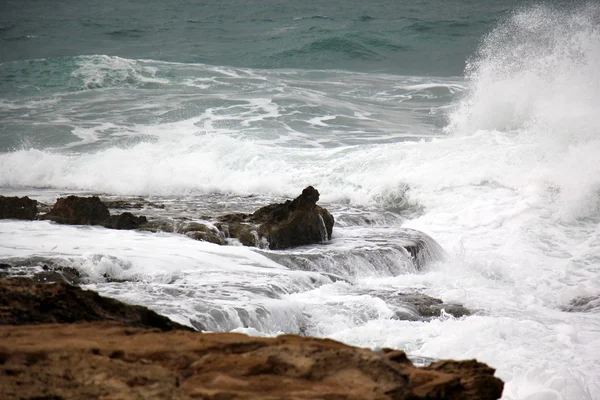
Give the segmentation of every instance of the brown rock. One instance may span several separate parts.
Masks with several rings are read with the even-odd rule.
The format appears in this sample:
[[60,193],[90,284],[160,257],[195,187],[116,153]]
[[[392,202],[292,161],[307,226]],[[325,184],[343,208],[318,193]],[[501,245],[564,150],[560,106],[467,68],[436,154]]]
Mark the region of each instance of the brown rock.
[[13,219],[32,220],[36,219],[38,212],[37,205],[37,201],[33,200],[26,196],[24,197],[6,197],[0,195],[0,219]]
[[97,322],[66,325],[42,325],[34,327],[0,326],[0,398],[49,398],[66,400],[88,398],[137,399],[379,399],[415,400],[420,399],[498,399],[502,392],[502,382],[493,376],[495,370],[475,361],[443,361],[426,368],[415,368],[402,352],[388,350],[386,355],[329,340],[286,335],[275,338],[258,338],[232,333],[206,334],[182,331],[161,332],[125,327],[117,323]]
[[44,218],[63,224],[86,225],[99,225],[109,220],[110,216],[109,210],[106,206],[97,196],[87,197],[68,196],[68,197],[58,199],[49,213],[44,216]]
[[36,283],[28,278],[14,278],[10,279],[0,279],[0,325],[10,324],[17,325],[53,323],[70,323],[82,321],[120,321],[130,326],[149,328],[158,328],[162,330],[181,329],[190,329],[152,311],[145,307],[126,304],[114,299],[102,297],[95,292],[82,289],[64,282],[52,283]]

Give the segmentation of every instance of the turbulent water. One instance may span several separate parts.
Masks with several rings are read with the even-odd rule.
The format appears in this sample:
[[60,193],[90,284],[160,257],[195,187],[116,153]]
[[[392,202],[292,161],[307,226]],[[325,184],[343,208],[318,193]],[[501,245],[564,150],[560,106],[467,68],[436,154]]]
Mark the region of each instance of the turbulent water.
[[[535,3],[455,1],[387,2],[224,2],[196,5],[188,1],[44,2],[6,0],[0,10],[0,195],[27,195],[49,204],[64,194],[97,194],[106,199],[143,199],[165,208],[139,210],[148,216],[158,212],[190,221],[231,211],[250,212],[263,205],[295,196],[307,185],[314,185],[337,220],[331,242],[280,252],[198,242],[183,235],[58,225],[45,221],[0,221],[0,261],[74,266],[87,278],[87,287],[128,302],[146,305],[180,322],[205,329],[271,335],[283,332],[328,337],[358,346],[403,348],[413,357],[478,359],[492,366],[506,383],[503,399],[600,399],[600,12],[598,4],[578,2]],[[446,314],[428,321],[398,320],[403,305],[394,300],[398,292],[423,293],[473,309],[474,315],[456,318]],[[446,256],[417,269],[402,247],[413,230],[425,232],[440,244]]]

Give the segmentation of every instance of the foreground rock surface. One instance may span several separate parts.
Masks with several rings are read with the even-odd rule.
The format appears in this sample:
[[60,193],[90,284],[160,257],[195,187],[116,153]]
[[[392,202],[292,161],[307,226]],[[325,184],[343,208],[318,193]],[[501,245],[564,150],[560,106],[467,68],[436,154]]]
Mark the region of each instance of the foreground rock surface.
[[185,331],[158,332],[153,330],[126,327],[118,323],[98,322],[65,325],[55,324],[32,327],[20,326],[0,326],[0,398],[55,399],[107,398],[116,399],[401,399],[495,399],[501,396],[503,383],[493,376],[495,370],[475,361],[441,361],[424,368],[415,368],[401,351],[386,350],[381,354],[328,340],[286,335],[275,338],[258,338],[232,333],[205,334]]
[[11,279],[0,279],[0,325],[19,325],[53,323],[70,323],[84,321],[118,321],[132,327],[151,328],[157,328],[161,330],[184,329],[191,330],[191,328],[178,324],[163,316],[145,307],[126,304],[114,299],[103,297],[95,292],[82,289],[64,282],[59,282],[50,284],[42,283],[37,283],[28,278],[13,278]]
[[423,368],[414,367],[403,352],[386,349],[379,353],[349,346],[330,340],[288,335],[271,338],[258,338],[232,333],[204,334],[177,324],[143,307],[128,305],[64,283],[41,284],[25,278],[0,279],[0,399],[77,399],[88,398],[133,399],[430,399],[495,399],[500,397],[504,384],[494,376],[494,369],[475,361],[440,361]]

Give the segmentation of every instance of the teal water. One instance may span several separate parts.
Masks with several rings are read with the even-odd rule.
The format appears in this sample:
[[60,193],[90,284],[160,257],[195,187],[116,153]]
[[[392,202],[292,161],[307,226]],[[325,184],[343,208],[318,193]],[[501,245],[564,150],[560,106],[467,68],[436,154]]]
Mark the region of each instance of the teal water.
[[199,2],[190,0],[170,1],[152,0],[64,1],[2,0],[0,15],[0,62],[97,54],[178,62],[257,68],[297,68],[372,71],[409,75],[462,76],[466,58],[474,52],[482,35],[487,32],[515,6],[515,0],[484,2],[473,0],[433,0],[408,2],[387,0],[366,1],[250,1],[234,0]]

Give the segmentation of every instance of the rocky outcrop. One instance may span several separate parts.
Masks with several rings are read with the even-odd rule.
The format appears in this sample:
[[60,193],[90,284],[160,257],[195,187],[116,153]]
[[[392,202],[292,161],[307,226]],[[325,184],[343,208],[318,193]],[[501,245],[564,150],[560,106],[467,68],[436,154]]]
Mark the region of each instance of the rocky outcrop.
[[334,221],[333,216],[325,209],[315,204],[319,199],[319,193],[314,187],[310,186],[303,190],[302,194],[293,200],[289,200],[284,203],[267,205],[261,208],[252,214],[230,214],[219,218],[218,228],[222,230],[227,236],[237,238],[242,244],[250,246],[260,246],[262,242],[266,243],[270,249],[281,249],[323,242],[331,238]]
[[349,346],[331,340],[285,335],[274,338],[258,338],[232,333],[206,334],[182,331],[161,332],[127,327],[117,323],[96,322],[67,325],[53,324],[33,327],[15,326],[0,326],[0,398],[77,399],[88,398],[151,399],[393,399],[401,400],[434,399],[497,399],[502,395],[503,383],[494,376],[494,369],[475,361],[441,361],[424,368],[415,368],[403,352],[386,349],[379,353]]
[[87,291],[64,282],[52,283],[37,283],[28,278],[13,278],[11,279],[0,279],[0,325],[44,324],[49,323],[69,323],[85,321],[119,321],[129,326],[147,328],[157,328],[162,330],[183,329],[190,329],[152,311],[145,307],[126,304],[114,299],[103,297],[92,291]]
[[37,205],[37,201],[33,200],[26,196],[22,197],[6,197],[0,195],[0,219],[11,219],[32,220],[36,219],[38,212]]
[[96,196],[88,197],[68,196],[68,197],[58,199],[49,213],[44,216],[44,219],[50,220],[62,224],[85,225],[100,225],[110,219],[110,214],[108,209],[104,203]]
[[88,197],[68,196],[69,197],[59,198],[49,212],[43,215],[42,219],[50,220],[61,224],[82,225],[101,225],[108,228],[115,229],[136,229],[148,222],[145,216],[136,216],[129,212],[125,212],[118,215],[111,215],[107,206],[99,197],[95,196]]

